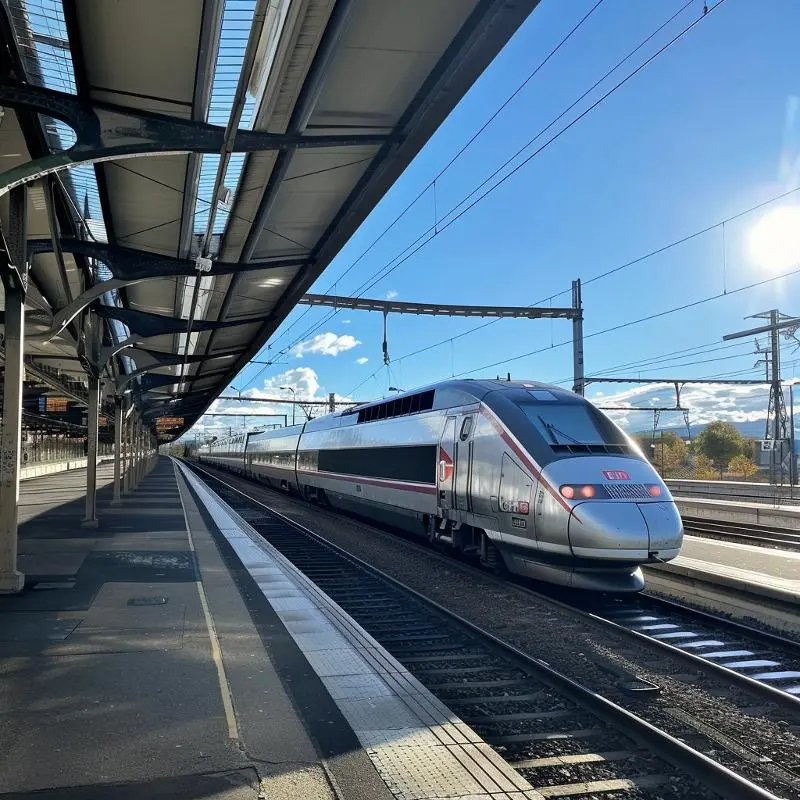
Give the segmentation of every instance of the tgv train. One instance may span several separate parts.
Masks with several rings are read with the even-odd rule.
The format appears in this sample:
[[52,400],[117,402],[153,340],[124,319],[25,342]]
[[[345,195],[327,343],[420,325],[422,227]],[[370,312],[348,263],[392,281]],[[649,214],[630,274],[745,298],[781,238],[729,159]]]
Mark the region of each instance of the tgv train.
[[452,380],[315,419],[300,425],[216,441],[199,449],[200,461],[252,477],[305,498],[425,536],[431,541],[477,555],[485,565],[548,582],[594,591],[629,592],[643,589],[642,564],[667,561],[678,556],[684,535],[681,519],[669,490],[632,440],[606,416],[578,395],[544,383],[492,380]]

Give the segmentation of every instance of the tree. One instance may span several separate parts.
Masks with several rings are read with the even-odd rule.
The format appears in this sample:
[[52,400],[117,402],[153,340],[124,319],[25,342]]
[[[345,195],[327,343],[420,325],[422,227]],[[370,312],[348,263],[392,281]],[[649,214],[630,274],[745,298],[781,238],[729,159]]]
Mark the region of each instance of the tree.
[[665,477],[672,472],[679,469],[685,465],[687,456],[687,450],[685,442],[674,432],[667,431],[662,433],[661,437],[656,442],[656,447],[654,455],[654,462],[662,471],[662,477]]
[[697,453],[710,459],[719,472],[721,477],[724,469],[731,459],[743,453],[744,447],[744,441],[740,433],[735,427],[724,421],[714,421],[696,438],[695,443]]
[[694,460],[694,478],[700,480],[715,480],[718,478],[718,474],[711,459],[704,455],[698,455]]
[[750,458],[743,454],[740,454],[731,459],[728,465],[728,471],[736,475],[740,475],[744,479],[748,478],[754,475],[758,472],[758,467]]
[[671,431],[662,431],[654,440],[651,434],[641,434],[635,437],[637,443],[648,460],[665,476],[684,466],[687,458],[686,444],[678,435]]

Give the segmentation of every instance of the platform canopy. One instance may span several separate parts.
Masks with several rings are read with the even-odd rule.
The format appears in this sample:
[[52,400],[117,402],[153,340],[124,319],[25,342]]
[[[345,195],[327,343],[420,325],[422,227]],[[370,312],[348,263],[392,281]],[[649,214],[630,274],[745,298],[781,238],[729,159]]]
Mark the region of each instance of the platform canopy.
[[[184,433],[268,339],[539,0],[25,0],[0,0],[0,222],[11,265],[26,259],[30,269],[26,299],[26,370],[58,391],[62,383],[74,396],[89,374],[101,376],[107,397],[125,393],[153,431],[162,417],[172,420],[169,438]],[[27,241],[24,255],[14,256],[15,242]]]

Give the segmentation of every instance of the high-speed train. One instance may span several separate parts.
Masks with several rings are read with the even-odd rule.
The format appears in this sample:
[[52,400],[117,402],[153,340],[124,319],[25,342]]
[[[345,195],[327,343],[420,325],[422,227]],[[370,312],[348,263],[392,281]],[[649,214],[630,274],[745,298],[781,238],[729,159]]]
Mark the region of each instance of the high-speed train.
[[592,591],[631,592],[644,588],[641,564],[668,561],[680,554],[683,524],[669,490],[632,440],[611,420],[582,397],[557,387],[532,381],[451,380],[311,420],[304,424],[216,441],[199,449],[198,460],[240,473],[322,504],[425,536],[431,541],[476,555],[485,565],[543,581]]

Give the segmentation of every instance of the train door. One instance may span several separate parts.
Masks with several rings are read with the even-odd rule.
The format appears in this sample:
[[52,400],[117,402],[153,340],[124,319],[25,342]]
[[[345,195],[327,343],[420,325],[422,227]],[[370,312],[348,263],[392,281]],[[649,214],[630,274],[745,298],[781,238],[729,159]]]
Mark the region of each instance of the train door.
[[440,509],[451,509],[455,507],[454,498],[454,471],[456,451],[456,417],[452,416],[447,419],[439,444],[437,463],[437,504]]
[[459,417],[458,422],[458,434],[455,441],[455,485],[454,489],[455,499],[455,509],[466,511],[471,511],[471,479],[473,444],[472,436],[474,423],[474,414],[467,414]]

